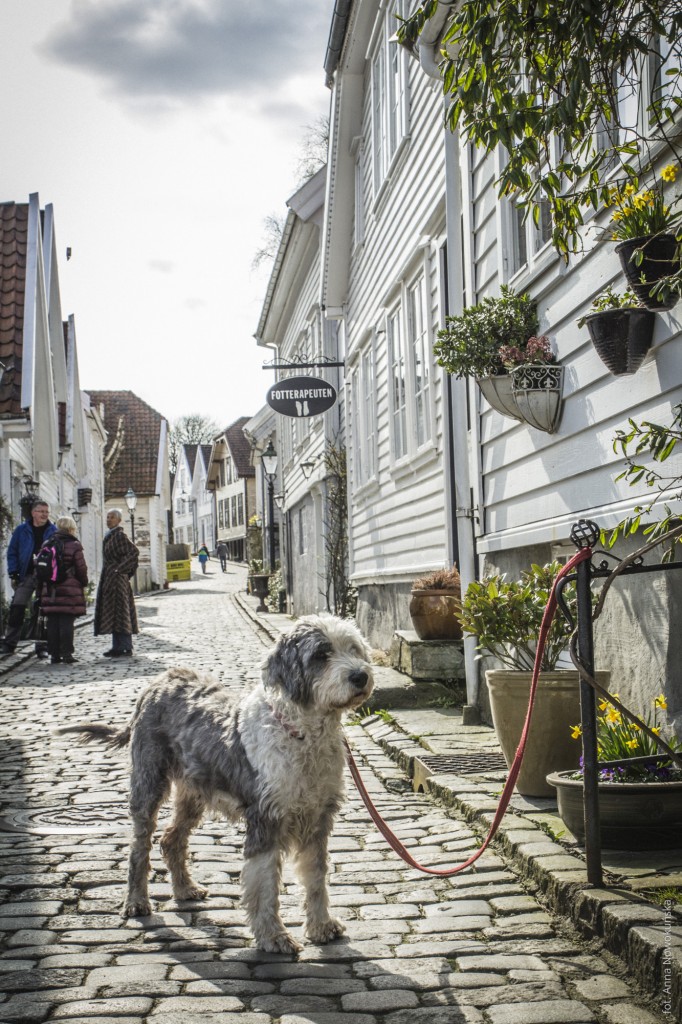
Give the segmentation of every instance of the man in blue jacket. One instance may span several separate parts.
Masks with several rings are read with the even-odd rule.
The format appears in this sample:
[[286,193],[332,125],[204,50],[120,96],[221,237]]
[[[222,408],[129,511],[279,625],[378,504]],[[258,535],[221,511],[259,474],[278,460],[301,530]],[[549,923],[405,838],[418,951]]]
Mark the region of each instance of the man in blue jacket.
[[[56,531],[56,527],[49,519],[49,505],[38,498],[32,506],[30,519],[25,520],[14,530],[8,546],[7,555],[8,571],[14,593],[9,609],[7,627],[0,653],[14,653],[19,639],[26,608],[29,604],[36,587],[36,581],[34,573],[34,559],[44,542]],[[39,658],[48,657],[46,644],[36,643],[35,650]]]

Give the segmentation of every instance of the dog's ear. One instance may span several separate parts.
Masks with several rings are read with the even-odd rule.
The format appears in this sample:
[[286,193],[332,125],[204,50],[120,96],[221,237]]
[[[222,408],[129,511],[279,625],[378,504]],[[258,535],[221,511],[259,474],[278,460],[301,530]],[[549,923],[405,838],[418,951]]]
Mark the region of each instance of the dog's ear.
[[294,702],[308,704],[312,697],[311,681],[306,678],[304,644],[298,630],[281,637],[263,665],[263,681],[266,686],[280,687]]

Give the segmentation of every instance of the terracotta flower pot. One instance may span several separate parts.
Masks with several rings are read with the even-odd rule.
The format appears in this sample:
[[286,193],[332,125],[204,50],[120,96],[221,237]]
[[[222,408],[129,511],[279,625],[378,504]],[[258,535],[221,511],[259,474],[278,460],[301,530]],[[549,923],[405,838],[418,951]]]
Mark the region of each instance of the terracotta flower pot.
[[[651,850],[679,848],[682,836],[682,781],[619,783],[598,783],[601,846],[607,849],[630,850]],[[570,772],[559,772],[548,775],[547,782],[556,789],[559,813],[568,828],[578,841],[584,841],[583,781],[569,779]]]
[[[673,294],[664,300],[650,296],[651,290],[658,281],[677,272],[680,266],[679,260],[674,259],[678,248],[675,235],[663,233],[655,235],[623,240],[616,247],[623,271],[629,285],[645,308],[656,311],[668,310],[676,306],[679,296]],[[637,249],[642,249],[643,257],[639,265],[631,258]]]
[[[528,740],[516,788],[521,795],[532,797],[554,796],[554,789],[546,780],[551,772],[577,769],[582,748],[580,742],[572,739],[570,725],[580,722],[579,677],[577,671],[569,670],[541,672]],[[506,670],[487,670],[486,677],[494,728],[508,767],[512,763],[518,746],[527,711],[532,673]],[[598,682],[607,689],[611,672],[602,671],[596,673]]]
[[436,589],[432,590],[412,590],[409,611],[415,631],[420,640],[456,640],[462,638],[462,630],[458,617],[461,607],[461,596],[459,592]]

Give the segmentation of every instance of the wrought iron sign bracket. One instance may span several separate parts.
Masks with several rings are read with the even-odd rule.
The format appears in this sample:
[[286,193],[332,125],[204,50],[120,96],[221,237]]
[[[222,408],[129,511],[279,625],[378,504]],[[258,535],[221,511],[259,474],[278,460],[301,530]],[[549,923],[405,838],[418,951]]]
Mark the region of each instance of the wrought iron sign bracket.
[[285,361],[280,362],[270,361],[262,364],[262,369],[283,370],[294,370],[308,368],[317,368],[322,369],[328,367],[345,367],[344,361]]

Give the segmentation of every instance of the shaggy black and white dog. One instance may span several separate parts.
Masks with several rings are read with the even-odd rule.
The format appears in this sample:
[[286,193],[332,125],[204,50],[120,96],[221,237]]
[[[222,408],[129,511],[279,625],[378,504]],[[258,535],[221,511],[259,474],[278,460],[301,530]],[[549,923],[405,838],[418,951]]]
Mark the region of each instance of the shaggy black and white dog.
[[262,680],[236,707],[222,683],[188,668],[173,668],[156,678],[140,697],[129,727],[119,731],[108,725],[87,723],[64,728],[60,732],[80,733],[84,739],[100,739],[117,749],[130,745],[131,760],[130,811],[133,826],[127,892],[122,914],[142,917],[152,912],[148,894],[149,856],[159,808],[174,791],[173,818],[161,837],[161,852],[170,871],[174,895],[179,900],[205,897],[207,891],[190,878],[187,861],[189,835],[208,811],[245,822],[246,830],[242,876],[243,902],[257,945],[265,951],[291,953],[302,947],[286,930],[279,913],[279,892],[283,855],[291,854],[305,891],[306,933],[312,942],[324,943],[339,936],[345,929],[330,914],[327,888],[328,836],[344,796],[343,771],[345,758],[340,721],[343,712],[358,706],[370,695],[373,685],[368,646],[357,628],[348,621],[325,615],[302,618],[293,630],[281,638],[262,665]]

